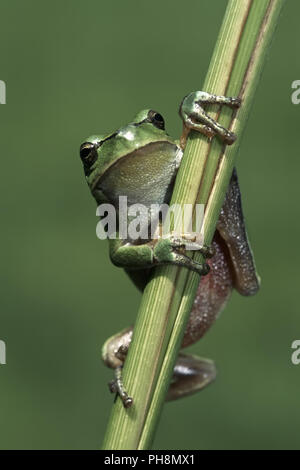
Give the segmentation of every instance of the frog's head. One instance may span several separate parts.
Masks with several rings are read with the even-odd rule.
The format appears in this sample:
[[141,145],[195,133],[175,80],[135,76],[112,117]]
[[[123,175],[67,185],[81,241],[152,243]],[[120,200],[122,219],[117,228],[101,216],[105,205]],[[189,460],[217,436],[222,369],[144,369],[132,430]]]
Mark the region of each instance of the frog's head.
[[[137,187],[137,180],[140,180],[141,174],[148,172],[152,164],[153,171],[160,173],[159,164],[153,157],[153,145],[160,143],[160,147],[168,144],[175,145],[169,136],[165,133],[164,118],[156,111],[147,109],[139,112],[131,123],[106,136],[102,135],[94,135],[88,138],[80,147],[80,156],[82,160],[87,181],[91,191],[98,203],[106,201],[111,202],[119,193],[124,194],[130,190],[130,185]],[[145,156],[145,158],[140,158],[140,156]]]

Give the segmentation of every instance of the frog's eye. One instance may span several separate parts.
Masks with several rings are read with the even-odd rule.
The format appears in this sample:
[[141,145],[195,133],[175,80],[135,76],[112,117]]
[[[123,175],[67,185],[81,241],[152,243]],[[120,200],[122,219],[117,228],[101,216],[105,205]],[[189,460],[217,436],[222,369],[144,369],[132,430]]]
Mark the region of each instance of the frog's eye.
[[150,110],[148,114],[148,120],[156,126],[154,127],[156,127],[163,130],[165,129],[165,124],[164,119],[161,114],[153,110]]
[[80,157],[85,166],[89,167],[96,161],[97,157],[97,148],[95,144],[88,142],[84,142],[80,147]]

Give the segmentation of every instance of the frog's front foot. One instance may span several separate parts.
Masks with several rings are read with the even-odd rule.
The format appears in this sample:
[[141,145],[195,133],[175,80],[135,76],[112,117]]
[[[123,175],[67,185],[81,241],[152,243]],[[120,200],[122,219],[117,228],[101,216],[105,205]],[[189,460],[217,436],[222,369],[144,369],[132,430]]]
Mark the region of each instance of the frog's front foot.
[[176,237],[170,236],[169,238],[159,239],[154,248],[154,259],[157,264],[173,264],[185,267],[201,275],[206,275],[210,271],[210,267],[206,262],[200,263],[185,254],[185,251],[189,250],[196,250],[202,254],[204,258],[210,258],[214,255],[212,248],[208,246],[199,244],[196,242],[188,241],[181,237]]
[[213,246],[206,245],[198,242],[195,237],[191,238],[190,237],[186,235],[182,235],[181,237],[178,237],[174,235],[170,235],[169,239],[170,243],[173,248],[181,248],[189,251],[198,251],[202,254],[204,258],[209,258],[213,257],[215,253],[212,247]]
[[236,135],[232,132],[222,126],[205,112],[205,106],[208,104],[213,104],[226,105],[232,108],[239,108],[241,104],[241,98],[220,96],[211,94],[201,91],[193,92],[186,96],[181,103],[179,112],[183,120],[184,126],[187,130],[195,130],[205,135],[209,138],[211,138],[216,135],[220,136],[223,141],[228,145],[233,144],[236,139]]

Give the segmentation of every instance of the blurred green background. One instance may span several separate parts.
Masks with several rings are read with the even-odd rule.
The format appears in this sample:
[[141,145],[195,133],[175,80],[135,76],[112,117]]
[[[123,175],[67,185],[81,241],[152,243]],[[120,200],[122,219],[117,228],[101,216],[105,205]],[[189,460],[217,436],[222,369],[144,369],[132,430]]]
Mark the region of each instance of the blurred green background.
[[[105,338],[134,322],[141,296],[122,271],[110,264],[107,243],[96,239],[96,206],[86,185],[78,152],[79,144],[90,134],[108,132],[130,121],[137,111],[146,107],[157,109],[165,116],[169,133],[177,137],[182,129],[177,110],[182,97],[189,92],[201,88],[226,5],[226,0],[165,0],[113,2],[95,0],[75,1],[2,0],[0,25],[0,78],[7,84],[7,105],[0,106],[1,196],[1,295],[0,338],[7,344],[7,365],[0,365],[0,449],[95,449],[101,444],[112,403],[106,384],[113,375],[101,363],[100,350]],[[300,338],[299,285],[299,151],[299,106],[291,104],[291,82],[300,78],[299,39],[300,1],[289,0],[284,8],[239,154],[238,166],[248,227],[262,282],[261,292],[255,297],[247,299],[234,294],[225,311],[206,337],[189,350],[216,360],[219,374],[217,381],[202,393],[165,406],[154,444],[155,449],[248,449],[299,448],[300,400],[300,368],[291,364],[291,342]]]

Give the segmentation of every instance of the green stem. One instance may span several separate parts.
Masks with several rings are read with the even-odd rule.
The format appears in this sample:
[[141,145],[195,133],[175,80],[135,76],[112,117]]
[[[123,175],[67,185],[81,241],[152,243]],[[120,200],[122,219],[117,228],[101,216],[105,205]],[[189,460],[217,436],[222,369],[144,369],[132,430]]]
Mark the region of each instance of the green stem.
[[[210,114],[222,124],[237,134],[239,140],[230,147],[224,145],[216,138],[209,142],[207,138],[195,132],[190,133],[176,181],[171,204],[205,204],[204,225],[205,244],[211,242],[230,178],[242,133],[245,127],[268,47],[271,41],[280,10],[285,0],[229,0],[222,26],[203,88],[206,91],[220,95],[237,96],[242,98],[242,106],[237,113],[223,106],[222,110],[211,107]],[[186,325],[199,283],[199,276],[185,269],[172,266],[156,268],[153,278],[148,284],[144,292],[135,327],[133,339],[126,361],[123,375],[125,386],[134,400],[134,406],[130,409],[124,409],[119,399],[114,404],[103,446],[104,449],[147,449],[151,444],[170,381]],[[195,254],[196,260],[201,261],[201,255]]]

